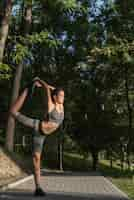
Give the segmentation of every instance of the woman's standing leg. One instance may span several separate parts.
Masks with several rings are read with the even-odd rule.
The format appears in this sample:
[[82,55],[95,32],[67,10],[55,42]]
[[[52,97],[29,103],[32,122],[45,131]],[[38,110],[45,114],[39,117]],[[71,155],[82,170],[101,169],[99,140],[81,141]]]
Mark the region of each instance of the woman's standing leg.
[[39,188],[40,188],[40,165],[41,153],[39,152],[35,152],[33,155],[33,161],[34,171],[34,175],[35,185],[36,189]]
[[41,159],[41,155],[42,151],[45,138],[46,138],[45,135],[39,135],[39,133],[37,134],[38,133],[34,133],[33,140],[33,160],[34,174],[34,178],[36,190],[35,191],[35,196],[45,196],[46,194],[47,193],[43,191],[40,184],[40,169]]

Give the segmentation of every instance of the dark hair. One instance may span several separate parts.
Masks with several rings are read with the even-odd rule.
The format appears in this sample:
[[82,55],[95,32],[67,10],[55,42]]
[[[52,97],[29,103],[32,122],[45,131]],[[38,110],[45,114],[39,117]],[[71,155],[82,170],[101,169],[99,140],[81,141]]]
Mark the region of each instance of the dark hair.
[[65,90],[61,87],[59,87],[55,88],[53,91],[52,89],[51,95],[53,103],[54,101],[54,97],[52,96],[56,95],[57,96],[60,91],[64,91]]

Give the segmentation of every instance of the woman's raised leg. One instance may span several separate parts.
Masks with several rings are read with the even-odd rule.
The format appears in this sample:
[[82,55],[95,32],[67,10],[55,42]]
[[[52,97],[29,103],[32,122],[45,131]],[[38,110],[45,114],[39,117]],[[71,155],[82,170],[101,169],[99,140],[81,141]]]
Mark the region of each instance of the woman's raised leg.
[[16,114],[16,112],[18,112],[21,108],[22,107],[25,100],[28,94],[28,88],[25,88],[21,94],[11,106],[11,107],[9,111],[11,114]]
[[39,130],[39,120],[37,119],[32,118],[28,117],[21,113],[19,111],[23,105],[24,102],[28,94],[28,88],[25,88],[21,94],[16,100],[11,107],[9,112],[10,112],[15,119],[24,125],[28,127],[33,128],[37,131]]

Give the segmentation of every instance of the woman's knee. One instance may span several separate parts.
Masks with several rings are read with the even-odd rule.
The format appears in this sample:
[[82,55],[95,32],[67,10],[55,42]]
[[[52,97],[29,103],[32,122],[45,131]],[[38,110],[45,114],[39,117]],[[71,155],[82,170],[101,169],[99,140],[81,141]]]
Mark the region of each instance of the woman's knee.
[[19,113],[20,112],[13,110],[15,109],[10,109],[9,112],[9,114],[15,118],[16,119]]

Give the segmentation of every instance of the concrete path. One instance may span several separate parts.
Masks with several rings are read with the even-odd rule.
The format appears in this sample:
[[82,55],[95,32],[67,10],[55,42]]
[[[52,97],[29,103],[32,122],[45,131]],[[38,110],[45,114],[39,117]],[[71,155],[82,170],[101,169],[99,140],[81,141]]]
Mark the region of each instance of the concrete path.
[[98,173],[89,173],[67,172],[49,172],[45,170],[42,170],[41,182],[43,189],[47,192],[47,196],[43,197],[38,197],[38,198],[33,196],[34,186],[33,177],[32,179],[20,184],[9,190],[8,191],[0,192],[0,200],[6,200],[4,199],[11,200],[25,200],[30,199],[28,200],[36,199],[57,200],[128,200],[128,197],[110,182],[109,180],[102,176]]

